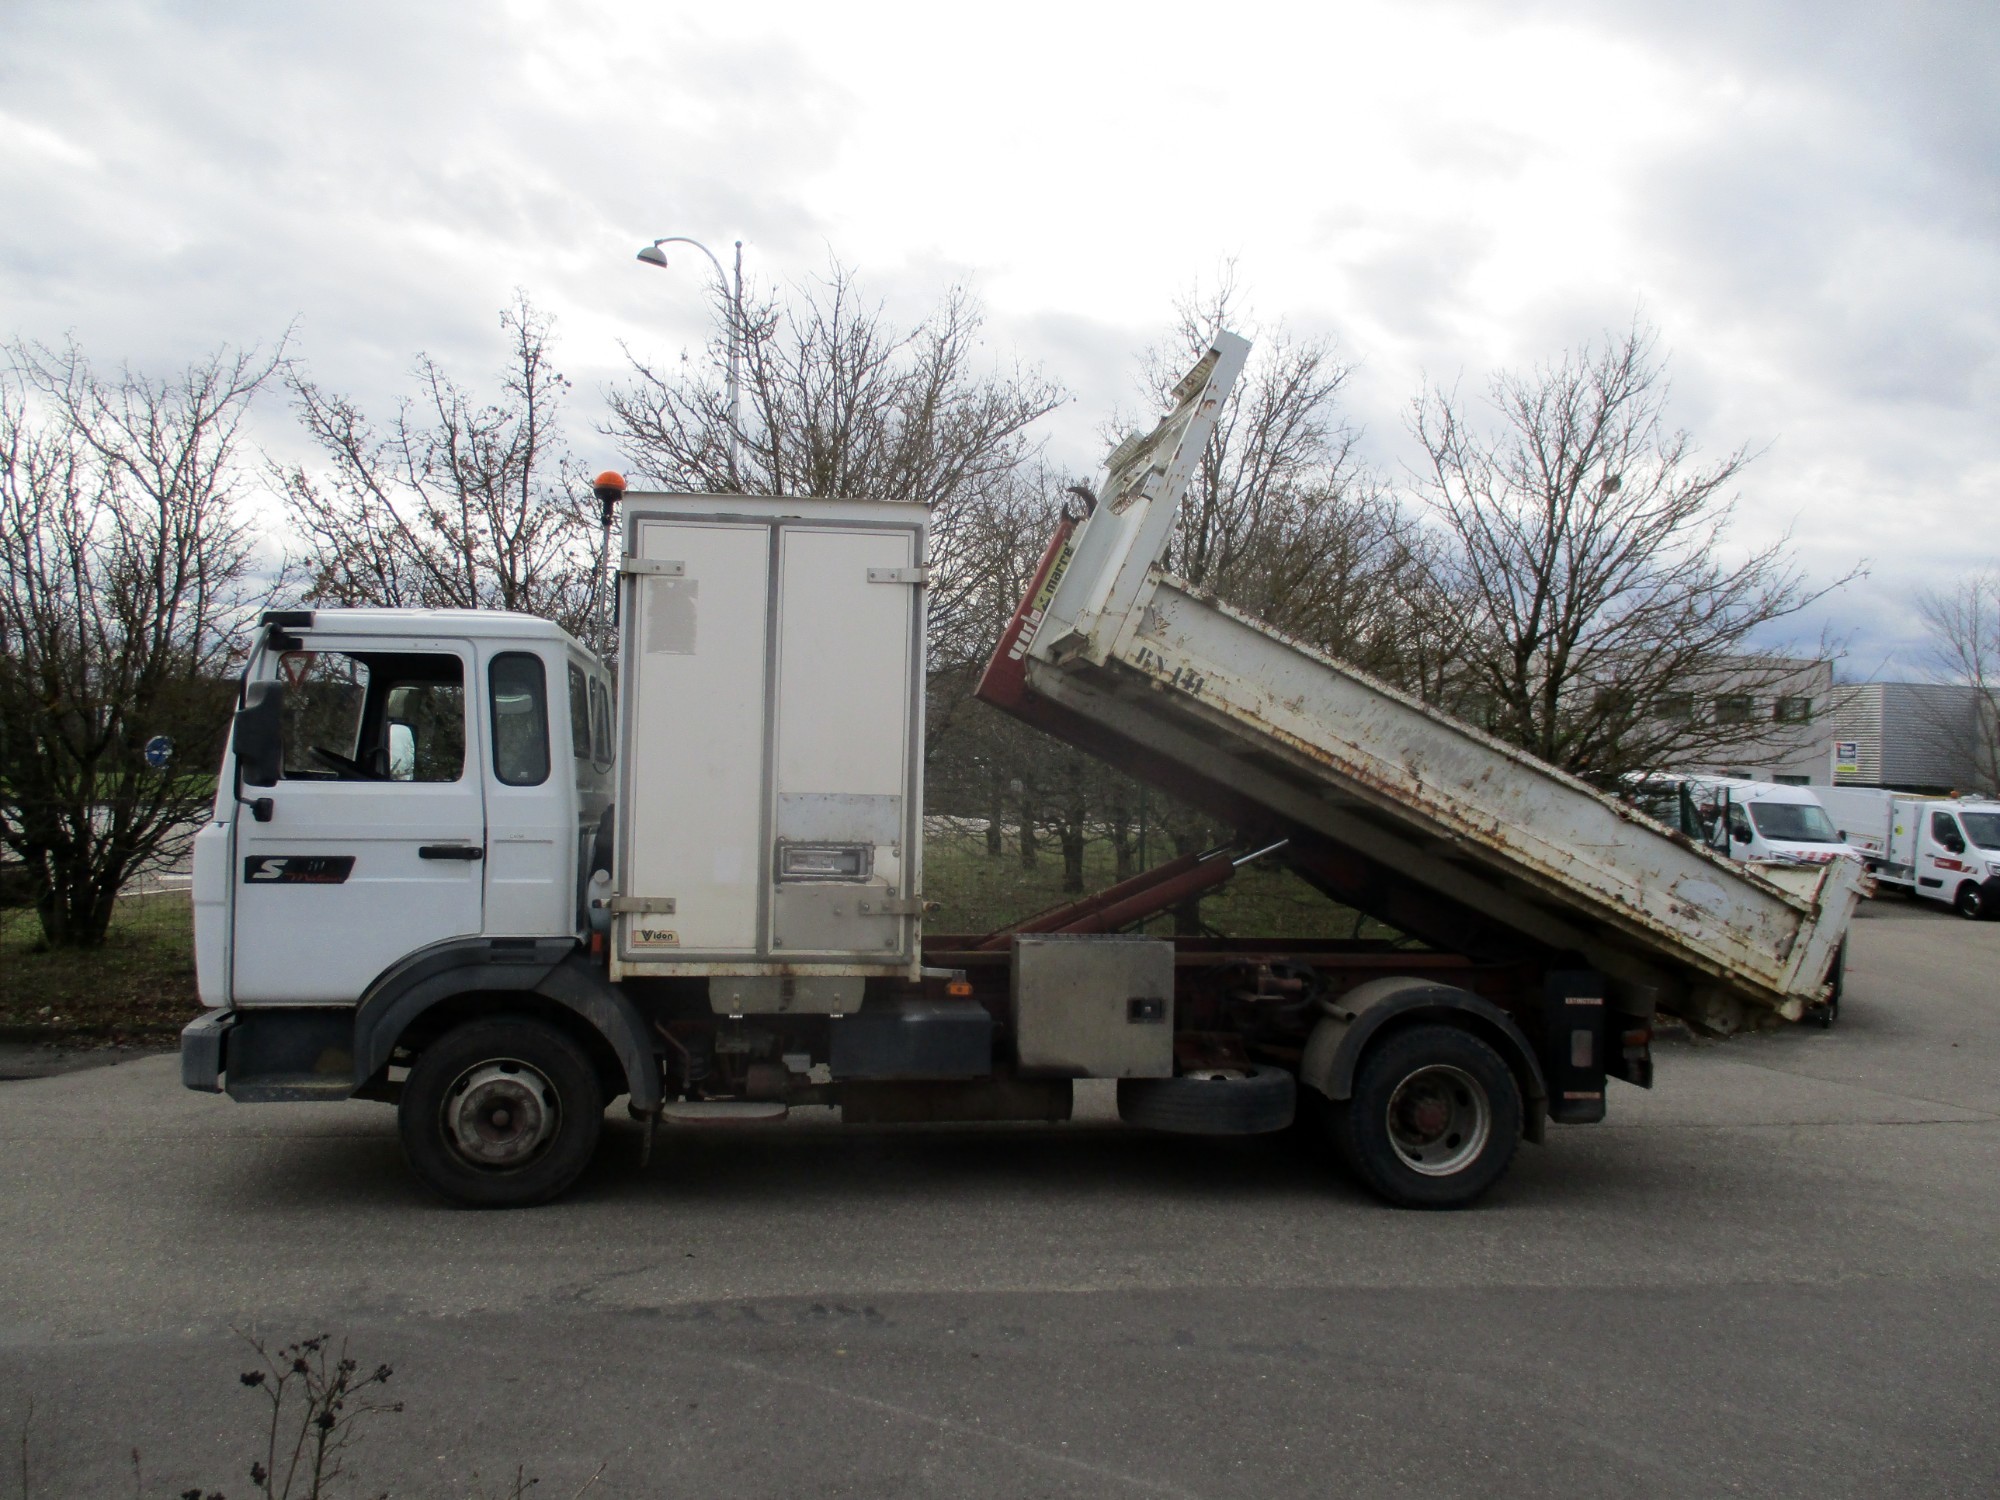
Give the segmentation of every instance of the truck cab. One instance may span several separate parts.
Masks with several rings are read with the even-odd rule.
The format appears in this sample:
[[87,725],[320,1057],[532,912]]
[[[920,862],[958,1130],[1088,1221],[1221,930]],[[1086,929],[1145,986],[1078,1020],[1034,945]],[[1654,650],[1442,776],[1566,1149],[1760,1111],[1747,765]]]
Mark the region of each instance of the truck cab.
[[585,930],[584,865],[611,800],[614,755],[610,674],[579,642],[548,622],[516,613],[450,610],[316,610],[271,615],[245,670],[244,701],[273,702],[266,765],[246,768],[233,745],[222,764],[214,815],[194,843],[197,978],[203,1004],[213,1007],[351,1006],[392,965],[416,952],[449,942],[576,937]]

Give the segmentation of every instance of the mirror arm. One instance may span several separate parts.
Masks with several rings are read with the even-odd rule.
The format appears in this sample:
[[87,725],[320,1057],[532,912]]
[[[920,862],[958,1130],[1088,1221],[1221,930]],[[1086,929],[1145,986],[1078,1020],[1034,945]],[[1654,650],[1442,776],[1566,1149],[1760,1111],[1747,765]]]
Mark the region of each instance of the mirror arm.
[[242,769],[240,759],[232,759],[233,781],[233,796],[236,803],[249,808],[254,821],[265,824],[273,820],[275,806],[274,799],[269,796],[247,798],[242,795]]

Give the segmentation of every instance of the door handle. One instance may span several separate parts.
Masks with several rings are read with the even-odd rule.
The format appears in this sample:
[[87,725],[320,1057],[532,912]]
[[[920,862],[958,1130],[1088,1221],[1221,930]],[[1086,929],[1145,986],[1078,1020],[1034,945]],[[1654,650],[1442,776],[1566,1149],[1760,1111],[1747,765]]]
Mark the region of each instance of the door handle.
[[418,847],[419,858],[434,860],[477,861],[483,859],[485,851],[481,846],[465,844],[429,844]]

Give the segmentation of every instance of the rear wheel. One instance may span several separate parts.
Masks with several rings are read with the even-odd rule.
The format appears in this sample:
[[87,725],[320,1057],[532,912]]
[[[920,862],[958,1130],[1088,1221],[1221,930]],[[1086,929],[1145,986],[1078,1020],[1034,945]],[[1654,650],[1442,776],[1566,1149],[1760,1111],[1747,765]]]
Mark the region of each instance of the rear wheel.
[[1349,1100],[1335,1102],[1328,1112],[1329,1135],[1352,1171],[1377,1194],[1400,1207],[1457,1208],[1473,1202],[1504,1174],[1512,1159],[1521,1133],[1522,1105],[1518,1085],[1500,1055],[1478,1037],[1457,1027],[1430,1025],[1401,1030],[1374,1046],[1362,1059]]
[[399,1125],[407,1159],[419,1178],[443,1197],[467,1207],[523,1206],[546,1201],[568,1188],[593,1156],[601,1128],[605,1096],[588,1056],[572,1038],[544,1023],[523,1018],[504,1018],[466,1023],[441,1037],[420,1054],[405,1084],[399,1107]]

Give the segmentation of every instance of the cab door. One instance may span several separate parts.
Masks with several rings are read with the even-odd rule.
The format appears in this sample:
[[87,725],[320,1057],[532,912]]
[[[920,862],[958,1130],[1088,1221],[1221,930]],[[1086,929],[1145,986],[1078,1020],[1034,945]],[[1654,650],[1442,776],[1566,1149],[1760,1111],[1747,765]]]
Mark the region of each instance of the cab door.
[[1917,887],[1920,894],[1945,902],[1953,901],[1962,880],[1977,873],[1976,866],[1966,859],[1967,842],[1955,816],[1944,809],[1932,809],[1925,822],[1917,864]]
[[269,791],[272,819],[259,823],[244,808],[235,819],[231,995],[237,1004],[351,1003],[389,966],[419,948],[481,931],[486,822],[479,759],[467,733],[472,657],[464,643],[431,641],[387,648],[362,638],[308,639],[304,648],[286,652],[275,662],[284,688],[282,777]]
[[1725,840],[1723,852],[1735,860],[1745,861],[1760,857],[1765,851],[1761,849],[1746,805],[1732,799],[1726,801],[1721,825]]

